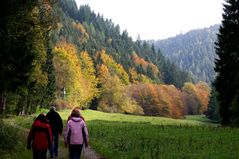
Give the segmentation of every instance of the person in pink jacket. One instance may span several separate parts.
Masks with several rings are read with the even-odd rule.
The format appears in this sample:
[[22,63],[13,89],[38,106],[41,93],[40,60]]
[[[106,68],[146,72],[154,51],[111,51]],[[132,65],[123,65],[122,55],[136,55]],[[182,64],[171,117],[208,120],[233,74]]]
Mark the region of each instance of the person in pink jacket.
[[73,109],[70,117],[67,123],[67,125],[64,134],[64,141],[67,148],[67,146],[69,147],[70,159],[80,159],[82,149],[84,144],[85,144],[86,147],[88,147],[88,130],[85,122],[81,117],[79,109]]

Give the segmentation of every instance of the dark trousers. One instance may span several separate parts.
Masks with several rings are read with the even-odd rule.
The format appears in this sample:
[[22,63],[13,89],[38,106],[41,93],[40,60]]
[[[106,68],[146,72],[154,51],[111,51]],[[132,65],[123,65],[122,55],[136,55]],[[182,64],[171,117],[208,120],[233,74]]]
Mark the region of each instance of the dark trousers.
[[52,138],[53,142],[52,140],[52,146],[50,152],[51,157],[53,157],[55,153],[55,156],[59,155],[58,154],[58,147],[59,133],[53,132],[52,134]]
[[83,145],[69,145],[69,147],[70,159],[80,159],[82,149]]
[[47,148],[46,150],[34,150],[33,148],[33,159],[46,159],[47,152]]

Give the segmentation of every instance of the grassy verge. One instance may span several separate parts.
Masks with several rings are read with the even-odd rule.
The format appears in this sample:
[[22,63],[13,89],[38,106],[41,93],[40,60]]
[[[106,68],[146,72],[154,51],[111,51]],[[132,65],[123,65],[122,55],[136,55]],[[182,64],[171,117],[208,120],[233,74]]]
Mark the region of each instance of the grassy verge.
[[187,159],[223,159],[227,158],[234,159],[238,158],[239,154],[239,129],[227,128],[220,127],[219,125],[210,123],[204,116],[188,116],[184,119],[177,120],[173,119],[157,117],[147,117],[118,114],[109,114],[100,112],[88,111],[84,111],[82,112],[86,119],[90,134],[90,144],[97,152],[109,159],[122,159],[135,158],[142,159]]
[[88,122],[91,138],[91,143],[98,152],[107,158],[114,159],[128,158],[157,159],[161,158],[166,159],[181,159],[185,158],[192,159],[223,159],[227,158],[236,159],[239,155],[239,130],[237,129],[213,127],[191,126],[154,125],[146,123],[117,122],[111,122],[96,120]]
[[26,159],[31,158],[31,151],[28,151],[26,148],[26,138],[24,132],[15,127],[14,127],[11,125],[1,122],[0,125],[1,129],[0,130],[0,159]]
[[[96,111],[86,110],[81,112],[86,119],[90,135],[90,146],[100,154],[108,159],[187,159],[223,159],[227,158],[232,159],[237,159],[239,155],[239,128],[223,128],[218,125],[209,123],[209,122],[204,116],[187,116],[186,119],[175,119],[156,117],[135,116],[131,115],[104,113]],[[25,147],[25,141],[21,142],[22,139],[14,139],[20,143],[17,148],[21,154],[17,154],[15,150],[7,152],[8,151],[0,152],[2,154],[6,154],[4,158],[14,158],[18,159],[29,158],[29,153]],[[32,116],[22,117],[15,117],[4,120],[9,123],[14,122],[22,127],[29,128],[37,114]],[[65,123],[71,111],[69,110],[59,111]],[[43,110],[44,113],[47,110]]]

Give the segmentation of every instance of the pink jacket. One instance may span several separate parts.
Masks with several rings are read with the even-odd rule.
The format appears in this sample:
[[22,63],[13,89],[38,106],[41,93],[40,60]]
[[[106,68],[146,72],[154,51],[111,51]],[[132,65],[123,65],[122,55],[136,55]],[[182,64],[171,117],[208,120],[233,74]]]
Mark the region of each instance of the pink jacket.
[[64,141],[71,145],[74,145],[83,144],[83,139],[84,139],[83,135],[83,131],[84,131],[85,137],[86,142],[88,143],[88,130],[86,126],[86,123],[79,117],[71,117],[67,124],[64,134]]

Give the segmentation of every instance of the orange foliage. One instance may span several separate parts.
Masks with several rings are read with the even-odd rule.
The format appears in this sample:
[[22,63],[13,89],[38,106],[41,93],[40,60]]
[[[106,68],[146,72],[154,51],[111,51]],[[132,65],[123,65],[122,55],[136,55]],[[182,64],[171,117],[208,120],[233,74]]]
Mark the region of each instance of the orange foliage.
[[200,114],[205,112],[208,109],[209,97],[211,89],[210,88],[207,84],[208,83],[203,82],[199,82],[194,86],[196,86],[197,92],[197,97],[199,101],[201,106],[199,110],[199,112]]
[[136,66],[139,65],[141,65],[144,70],[146,70],[149,64],[150,63],[144,60],[144,59],[140,57],[135,53],[133,53],[131,58],[132,58],[133,61]]
[[157,115],[161,116],[179,118],[183,116],[183,108],[185,104],[183,98],[182,94],[175,86],[171,85],[166,85],[146,84],[136,84],[138,85],[133,85],[128,89],[130,96],[134,98],[139,105],[144,109],[144,113],[147,115]]
[[131,57],[133,61],[133,63],[137,66],[142,66],[142,67],[144,70],[145,72],[147,69],[147,68],[151,69],[154,77],[156,77],[159,73],[158,67],[152,63],[146,61],[142,58],[140,57],[135,53],[133,53]]
[[183,91],[178,90],[174,85],[166,85],[160,84],[162,85],[150,84],[136,84],[129,86],[128,90],[128,94],[143,108],[146,115],[155,115],[169,117],[178,118],[182,117],[186,114],[200,114],[204,112],[207,108],[210,90],[209,86],[205,82],[200,82],[195,85],[191,83],[185,83],[185,85],[182,89]]
[[47,11],[51,11],[52,10],[52,6],[53,4],[48,0],[43,0],[43,5],[45,10]]
[[79,32],[83,35],[80,37],[80,41],[81,43],[86,42],[87,39],[89,39],[89,36],[87,32],[82,24],[78,22],[77,23],[73,22],[72,24],[73,28],[74,28],[79,31],[81,31]]
[[187,103],[187,110],[188,114],[201,114],[205,112],[207,110],[208,106],[210,91],[210,87],[204,82],[199,82],[196,84],[191,83],[187,82],[188,83],[185,83],[182,89],[183,93],[185,97],[185,99]]

